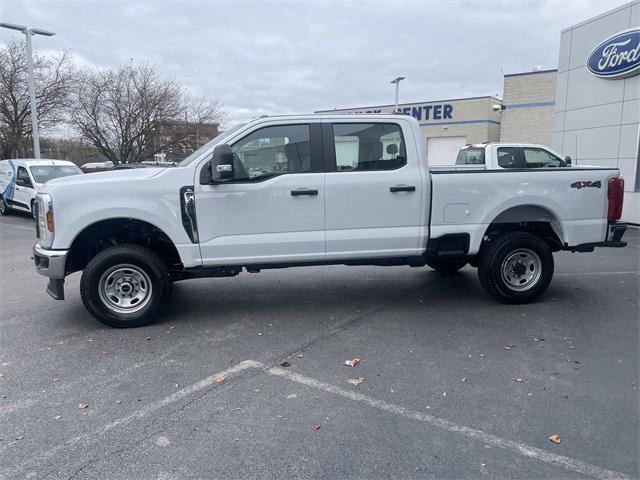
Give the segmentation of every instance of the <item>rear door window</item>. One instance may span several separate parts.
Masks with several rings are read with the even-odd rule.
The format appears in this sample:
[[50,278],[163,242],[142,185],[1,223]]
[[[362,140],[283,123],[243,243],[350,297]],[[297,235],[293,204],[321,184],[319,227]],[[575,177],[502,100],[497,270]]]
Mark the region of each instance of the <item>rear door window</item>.
[[513,168],[526,168],[526,165],[520,154],[519,149],[515,147],[499,147],[497,151],[498,165],[502,168],[508,169]]
[[398,169],[406,164],[406,149],[400,125],[392,123],[337,123],[333,125],[336,166],[337,171],[355,171],[388,170]]

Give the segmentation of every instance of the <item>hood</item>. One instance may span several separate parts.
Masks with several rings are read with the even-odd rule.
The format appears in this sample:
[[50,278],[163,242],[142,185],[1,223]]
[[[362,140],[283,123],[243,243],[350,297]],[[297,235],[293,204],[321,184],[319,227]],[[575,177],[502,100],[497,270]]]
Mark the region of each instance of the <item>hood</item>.
[[38,190],[45,193],[59,186],[66,185],[79,185],[113,183],[117,183],[147,179],[155,176],[166,169],[164,168],[142,168],[138,169],[106,171],[102,172],[73,175],[54,179],[47,182]]

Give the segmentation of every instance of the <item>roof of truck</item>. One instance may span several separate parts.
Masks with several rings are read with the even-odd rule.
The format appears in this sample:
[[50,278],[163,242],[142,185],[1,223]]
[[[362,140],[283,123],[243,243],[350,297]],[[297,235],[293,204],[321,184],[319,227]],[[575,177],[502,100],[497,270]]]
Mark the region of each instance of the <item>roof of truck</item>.
[[43,159],[21,158],[14,159],[6,159],[2,161],[11,161],[20,164],[28,166],[47,165],[75,165],[74,163],[66,160],[50,159]]

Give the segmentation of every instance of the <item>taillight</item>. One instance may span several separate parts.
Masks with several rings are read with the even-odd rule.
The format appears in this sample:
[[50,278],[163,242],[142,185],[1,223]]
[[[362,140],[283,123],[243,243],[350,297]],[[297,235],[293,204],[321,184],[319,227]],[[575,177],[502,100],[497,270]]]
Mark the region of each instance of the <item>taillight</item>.
[[622,214],[624,193],[624,179],[621,177],[608,179],[608,215],[607,217],[608,221],[615,221],[620,219]]

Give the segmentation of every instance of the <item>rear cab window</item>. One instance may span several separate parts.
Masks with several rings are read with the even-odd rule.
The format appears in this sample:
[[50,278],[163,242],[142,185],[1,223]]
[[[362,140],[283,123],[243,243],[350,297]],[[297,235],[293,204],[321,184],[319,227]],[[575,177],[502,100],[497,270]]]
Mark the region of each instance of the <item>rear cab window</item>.
[[456,161],[456,165],[485,165],[485,147],[468,147],[460,150],[457,156]]

